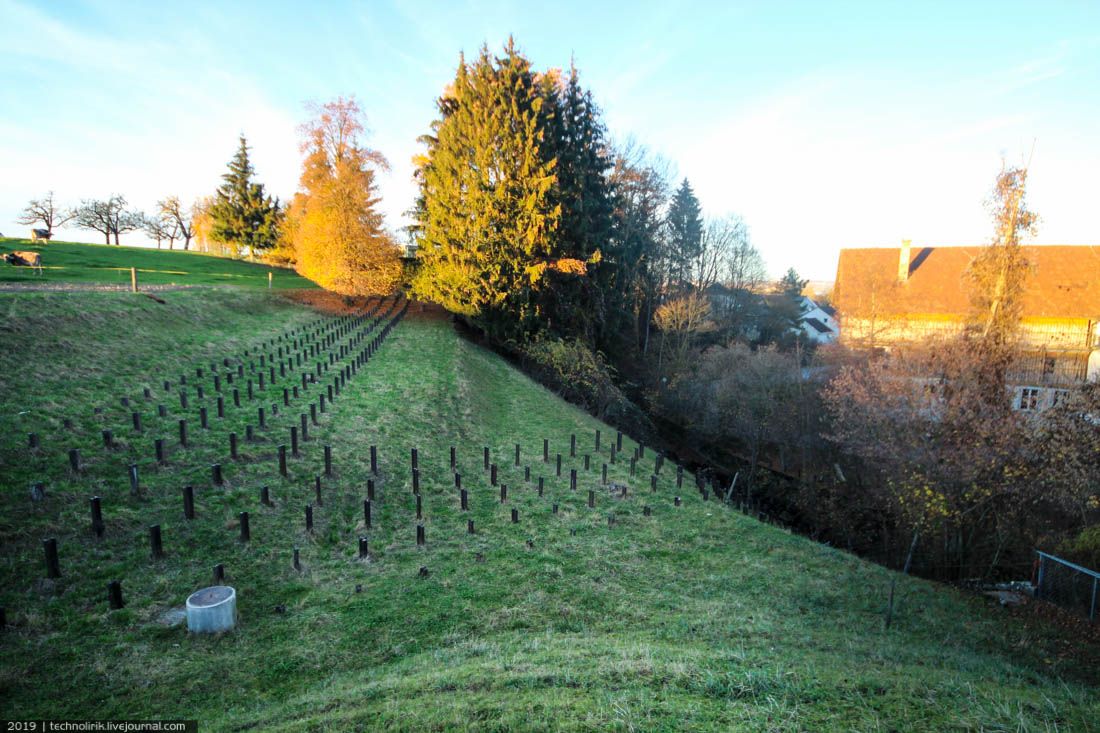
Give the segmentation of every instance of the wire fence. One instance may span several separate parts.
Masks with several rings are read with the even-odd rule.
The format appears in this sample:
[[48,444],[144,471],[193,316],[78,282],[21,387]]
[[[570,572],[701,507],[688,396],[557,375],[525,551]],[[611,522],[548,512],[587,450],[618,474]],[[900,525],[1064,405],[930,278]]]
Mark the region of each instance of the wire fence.
[[1086,615],[1092,622],[1096,621],[1100,597],[1100,573],[1037,550],[1039,567],[1035,590],[1035,597]]

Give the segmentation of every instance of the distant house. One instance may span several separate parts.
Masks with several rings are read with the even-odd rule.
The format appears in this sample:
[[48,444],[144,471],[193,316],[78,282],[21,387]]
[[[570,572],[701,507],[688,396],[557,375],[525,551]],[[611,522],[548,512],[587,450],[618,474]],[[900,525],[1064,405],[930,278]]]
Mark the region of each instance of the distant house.
[[[932,337],[958,334],[964,326],[971,306],[965,273],[982,246],[930,247],[914,248],[905,240],[901,248],[845,249],[840,252],[834,298],[839,317],[841,342],[851,346],[888,349]],[[1100,246],[1030,246],[1023,249],[1032,269],[1025,285],[1021,331],[1023,354],[1012,375],[1015,408],[1023,410],[1037,410],[1054,405],[1067,388],[1100,375]]]
[[816,343],[831,343],[839,337],[839,326],[836,316],[836,311],[829,305],[819,303],[807,296],[802,296],[800,303],[801,314],[798,319],[798,325],[807,339],[811,340]]

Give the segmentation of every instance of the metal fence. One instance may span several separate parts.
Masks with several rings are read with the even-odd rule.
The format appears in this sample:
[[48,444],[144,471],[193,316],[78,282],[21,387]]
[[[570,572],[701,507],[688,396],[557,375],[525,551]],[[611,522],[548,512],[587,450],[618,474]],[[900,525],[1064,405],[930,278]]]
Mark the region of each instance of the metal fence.
[[1090,621],[1096,621],[1100,591],[1100,573],[1039,551],[1038,556],[1038,572],[1035,590],[1035,598],[1046,600],[1068,609],[1087,615]]

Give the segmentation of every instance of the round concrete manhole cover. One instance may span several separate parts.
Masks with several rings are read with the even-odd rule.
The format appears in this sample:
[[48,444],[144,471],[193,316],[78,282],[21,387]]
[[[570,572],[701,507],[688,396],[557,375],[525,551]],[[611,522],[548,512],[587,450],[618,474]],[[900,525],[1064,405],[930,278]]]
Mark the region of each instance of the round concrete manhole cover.
[[188,604],[192,606],[203,607],[216,605],[225,601],[230,598],[233,594],[232,588],[225,586],[214,586],[199,590],[191,595],[188,599]]

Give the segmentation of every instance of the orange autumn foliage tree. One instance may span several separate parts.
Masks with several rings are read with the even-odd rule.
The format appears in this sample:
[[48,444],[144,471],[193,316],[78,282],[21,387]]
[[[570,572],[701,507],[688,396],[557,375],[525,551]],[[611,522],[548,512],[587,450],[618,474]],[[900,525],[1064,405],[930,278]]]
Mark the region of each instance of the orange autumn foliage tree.
[[383,215],[376,209],[379,202],[374,179],[376,170],[388,170],[388,163],[380,153],[361,144],[360,139],[365,133],[364,116],[354,99],[339,98],[323,105],[310,105],[314,118],[300,128],[304,158],[299,190],[289,207],[283,238],[293,251],[297,272],[327,289],[347,295],[386,294],[393,292],[399,281],[401,270],[398,248],[384,228]]

